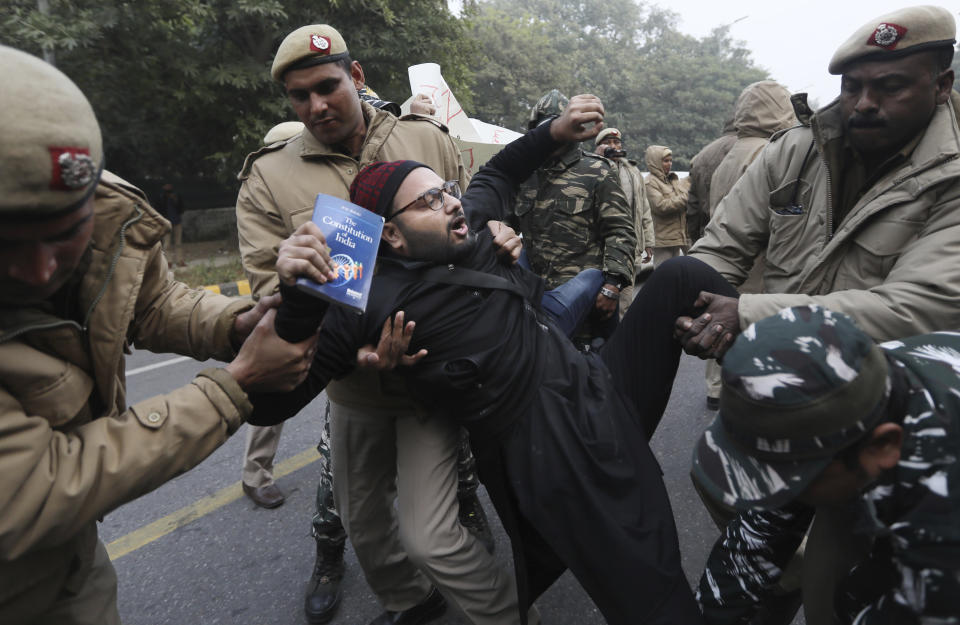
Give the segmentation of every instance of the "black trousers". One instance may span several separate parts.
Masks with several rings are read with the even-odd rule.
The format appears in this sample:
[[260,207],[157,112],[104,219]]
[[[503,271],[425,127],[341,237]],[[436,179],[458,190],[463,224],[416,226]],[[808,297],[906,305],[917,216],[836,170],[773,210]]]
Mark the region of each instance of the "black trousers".
[[736,291],[717,273],[701,262],[682,256],[658,267],[600,355],[604,367],[612,376],[617,395],[589,408],[586,422],[568,418],[571,413],[551,404],[515,423],[509,436],[479,453],[482,478],[512,542],[522,612],[569,567],[611,625],[664,625],[701,623],[701,617],[682,570],[676,528],[659,467],[647,443],[666,406],[681,353],[681,346],[672,336],[676,317],[698,313],[692,305],[702,290],[736,297]]
[[693,306],[701,291],[737,298],[740,294],[717,272],[703,262],[688,256],[682,256],[671,259],[660,265],[648,279],[615,332],[602,349],[601,356],[614,378],[614,384],[640,417],[642,427],[649,441],[660,421],[670,396],[682,350],[680,343],[673,337],[674,323],[679,316],[698,316],[703,310]]

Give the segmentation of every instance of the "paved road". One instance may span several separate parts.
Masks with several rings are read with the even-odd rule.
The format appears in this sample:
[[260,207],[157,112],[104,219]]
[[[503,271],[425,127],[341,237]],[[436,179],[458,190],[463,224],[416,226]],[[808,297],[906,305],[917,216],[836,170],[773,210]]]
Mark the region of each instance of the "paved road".
[[[107,515],[101,526],[102,539],[111,547],[120,580],[119,597],[121,615],[127,625],[199,624],[284,625],[305,623],[302,613],[303,588],[314,559],[314,543],[308,532],[317,476],[314,446],[320,435],[323,395],[300,415],[286,424],[278,457],[282,467],[295,469],[277,481],[287,495],[286,504],[275,510],[260,510],[240,494],[239,483],[244,437],[243,429],[201,465],[150,494]],[[703,363],[685,356],[668,410],[652,443],[661,463],[679,527],[684,568],[694,584],[716,533],[688,480],[689,457],[695,437],[713,416],[704,407]],[[130,403],[176,388],[188,382],[198,370],[211,365],[138,351],[128,361]],[[544,622],[555,625],[590,625],[604,622],[575,580],[568,573],[538,602]],[[364,625],[382,611],[366,585],[352,551],[348,547],[344,602],[334,624]],[[502,562],[509,563],[507,538],[500,526],[496,525],[497,555]],[[464,619],[450,610],[438,625],[467,623]],[[493,507],[482,493],[489,514]]]

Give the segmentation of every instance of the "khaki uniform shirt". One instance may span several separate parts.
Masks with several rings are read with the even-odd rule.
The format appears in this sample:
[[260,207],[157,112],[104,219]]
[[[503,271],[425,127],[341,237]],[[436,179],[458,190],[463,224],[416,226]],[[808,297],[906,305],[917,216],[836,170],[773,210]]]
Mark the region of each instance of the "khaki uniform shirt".
[[200,360],[234,358],[229,337],[236,315],[252,305],[249,299],[239,301],[173,281],[159,243],[170,224],[149,206],[140,192],[106,171],[95,193],[93,239],[84,261],[67,288],[73,292],[52,305],[0,310],[0,507],[0,619],[4,622],[34,622],[61,592],[80,589],[91,566],[97,541],[96,520],[196,465],[227,439],[253,410],[245,394],[229,374],[219,369],[207,370],[178,390],[126,406],[125,355],[131,347],[188,355]]
[[960,326],[960,128],[955,117],[960,96],[953,94],[951,101],[937,107],[933,117],[910,155],[879,175],[839,220],[835,218],[841,199],[838,175],[844,170],[836,155],[842,154],[844,135],[838,101],[816,112],[809,124],[776,134],[719,206],[704,236],[690,254],[711,265],[734,285],[741,284],[758,253],[767,252],[762,294],[742,295],[739,302],[741,327],[790,306],[817,304],[852,315],[865,332],[880,341]]

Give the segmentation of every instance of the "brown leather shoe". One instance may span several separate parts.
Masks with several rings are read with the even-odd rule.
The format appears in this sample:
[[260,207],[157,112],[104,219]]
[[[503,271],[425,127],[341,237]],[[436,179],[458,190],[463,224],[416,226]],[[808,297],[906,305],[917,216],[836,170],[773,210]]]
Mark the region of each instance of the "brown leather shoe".
[[259,488],[255,488],[243,483],[242,488],[243,492],[258,506],[268,509],[272,509],[278,507],[283,504],[285,500],[285,496],[279,488],[273,483],[267,485]]

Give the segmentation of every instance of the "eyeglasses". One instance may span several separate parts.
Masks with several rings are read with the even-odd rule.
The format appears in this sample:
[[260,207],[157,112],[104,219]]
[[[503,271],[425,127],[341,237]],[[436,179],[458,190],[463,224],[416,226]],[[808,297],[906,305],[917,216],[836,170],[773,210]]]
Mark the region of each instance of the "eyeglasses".
[[445,194],[457,199],[461,198],[461,191],[458,180],[451,180],[443,183],[442,187],[428,189],[419,195],[411,202],[398,210],[387,218],[385,221],[389,221],[405,211],[421,200],[430,209],[434,211],[438,211],[442,209],[445,203],[443,196]]

